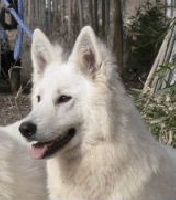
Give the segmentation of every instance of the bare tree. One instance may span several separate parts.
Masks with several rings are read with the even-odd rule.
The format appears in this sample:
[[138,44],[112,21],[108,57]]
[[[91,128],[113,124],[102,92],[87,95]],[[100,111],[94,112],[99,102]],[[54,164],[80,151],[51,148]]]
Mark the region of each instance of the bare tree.
[[[66,14],[66,1],[65,0],[61,0],[60,5],[60,13],[61,19],[60,19],[63,27],[64,23],[64,22]],[[69,1],[69,6],[70,4],[70,0]]]
[[48,31],[48,28],[51,23],[51,1],[50,0],[46,0],[46,16],[47,14],[46,19],[46,25]]
[[106,0],[102,0],[102,28],[101,26],[102,34],[102,38],[105,39],[105,27],[106,21],[105,23],[106,12],[105,7],[106,9]]
[[79,0],[79,16],[80,28],[83,27],[84,22],[83,19],[83,0]]
[[69,0],[68,9],[69,9],[68,20],[68,28],[69,38],[73,37],[72,36],[72,22],[73,16],[72,3],[73,0]]
[[72,44],[77,36],[77,35],[79,31],[80,26],[79,25],[79,8],[78,1],[76,0],[69,0],[69,15],[68,26],[69,40],[70,44]]
[[93,10],[94,14],[93,12],[94,22],[94,29],[96,34],[99,34],[99,16],[98,18],[99,14],[98,16],[99,12],[98,0],[94,0],[94,9]]
[[58,19],[60,23],[59,16],[58,5],[60,4],[60,0],[52,0],[52,9],[53,13],[52,11],[53,21],[53,25],[54,27],[57,23],[58,25]]
[[110,5],[111,1],[112,0],[106,0],[105,15],[106,15],[105,18],[105,29],[106,39],[108,42],[108,38],[110,34],[110,17],[111,9],[110,11],[111,6],[110,8],[111,3]]
[[123,26],[122,13],[121,0],[115,0],[113,1],[114,9],[114,27],[113,44],[113,50],[117,59],[118,67],[120,72],[122,71],[123,67]]
[[44,29],[46,26],[45,27],[46,23],[45,25],[46,21],[46,11],[45,4],[46,4],[45,0],[40,0],[40,18],[39,16],[40,20],[40,26]]
[[93,13],[93,0],[89,0],[89,17],[90,19],[89,20],[92,27],[96,27],[94,26]]

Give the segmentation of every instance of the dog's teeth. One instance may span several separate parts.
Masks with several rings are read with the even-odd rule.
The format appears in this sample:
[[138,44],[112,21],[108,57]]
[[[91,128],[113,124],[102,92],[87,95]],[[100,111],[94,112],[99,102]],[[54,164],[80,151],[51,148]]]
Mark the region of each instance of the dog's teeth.
[[30,144],[34,145],[38,143],[37,141],[31,141]]

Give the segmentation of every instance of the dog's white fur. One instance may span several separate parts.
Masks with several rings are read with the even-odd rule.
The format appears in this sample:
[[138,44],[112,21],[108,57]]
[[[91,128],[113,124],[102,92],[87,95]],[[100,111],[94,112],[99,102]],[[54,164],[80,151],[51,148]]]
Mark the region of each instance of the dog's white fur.
[[[37,132],[35,137],[37,141],[49,141],[54,139],[65,132],[72,127],[78,131],[72,141],[52,158],[47,160],[48,184],[49,192],[51,200],[82,200],[84,199],[91,200],[176,200],[176,152],[169,147],[163,146],[156,142],[150,134],[136,109],[131,100],[127,95],[119,78],[116,71],[117,70],[112,58],[107,50],[96,38],[93,31],[90,27],[84,27],[81,32],[74,46],[72,53],[67,62],[62,61],[62,55],[55,56],[56,52],[45,35],[39,29],[35,30],[32,48],[32,57],[34,65],[34,80],[33,103],[33,110],[26,119],[32,121],[37,124]],[[58,104],[57,99],[62,95],[73,97],[69,102]],[[37,96],[41,96],[41,101],[36,103]]]
[[18,128],[21,121],[16,122],[16,123],[0,128],[0,200],[44,200],[48,199],[47,196],[46,183],[45,185],[46,180],[45,163],[43,162],[38,162],[31,158],[29,154],[29,146],[27,143],[18,131]]

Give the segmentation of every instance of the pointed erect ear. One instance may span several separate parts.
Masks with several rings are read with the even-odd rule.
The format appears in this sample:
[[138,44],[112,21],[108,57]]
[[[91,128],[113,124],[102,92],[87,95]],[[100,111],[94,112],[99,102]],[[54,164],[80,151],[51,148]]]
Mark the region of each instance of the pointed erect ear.
[[94,75],[96,71],[100,69],[101,63],[101,58],[99,50],[97,43],[97,40],[95,34],[93,30],[90,26],[86,26],[82,28],[81,32],[76,41],[71,55],[68,61],[75,62],[76,67],[77,66],[87,74]]
[[31,57],[33,62],[34,72],[34,79],[36,79],[41,76],[44,72],[46,68],[50,63],[52,59],[52,47],[50,42],[44,33],[42,33],[40,29],[35,29],[34,32],[32,45],[31,50]]

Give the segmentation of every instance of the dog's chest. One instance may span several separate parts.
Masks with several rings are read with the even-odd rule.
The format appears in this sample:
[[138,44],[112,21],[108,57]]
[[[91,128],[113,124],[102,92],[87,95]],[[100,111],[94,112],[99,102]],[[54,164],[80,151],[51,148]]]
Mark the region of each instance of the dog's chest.
[[59,164],[59,163],[56,159],[54,160],[50,160],[48,163],[48,185],[50,197],[51,200],[58,200],[63,199],[72,200],[79,199],[77,200],[87,199],[91,199],[95,200],[99,199],[103,200],[105,199],[107,200],[114,192],[114,185],[115,181],[112,174],[107,174],[103,170],[91,165],[90,163],[82,162],[85,164],[81,165],[81,164],[75,166],[67,163],[63,169]]

